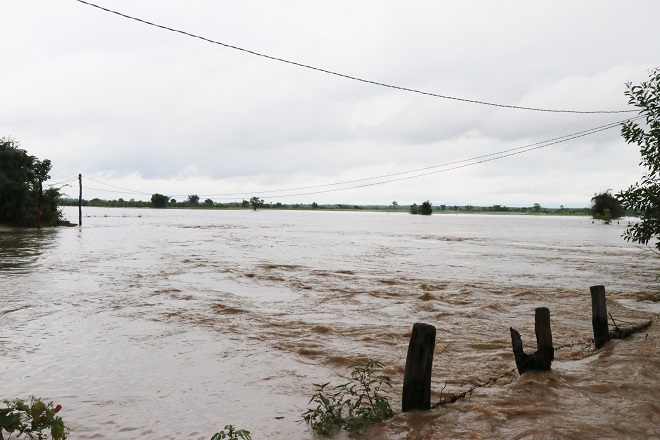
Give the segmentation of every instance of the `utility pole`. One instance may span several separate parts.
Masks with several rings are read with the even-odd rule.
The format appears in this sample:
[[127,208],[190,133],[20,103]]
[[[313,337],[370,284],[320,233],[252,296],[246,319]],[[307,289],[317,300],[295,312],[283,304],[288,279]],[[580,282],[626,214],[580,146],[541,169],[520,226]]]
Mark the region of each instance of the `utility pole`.
[[42,181],[43,180],[39,179],[39,199],[38,203],[37,222],[37,228],[41,230],[41,222],[43,203],[43,188]]
[[80,173],[78,177],[79,183],[79,202],[78,206],[79,210],[79,227],[82,226],[82,176]]

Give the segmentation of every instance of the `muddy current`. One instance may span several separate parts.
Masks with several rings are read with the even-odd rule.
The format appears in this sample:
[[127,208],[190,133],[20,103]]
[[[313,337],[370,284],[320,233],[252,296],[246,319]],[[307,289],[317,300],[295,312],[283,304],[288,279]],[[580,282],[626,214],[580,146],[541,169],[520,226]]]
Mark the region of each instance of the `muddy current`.
[[[59,403],[73,439],[208,439],[228,423],[249,430],[256,439],[310,439],[314,436],[300,420],[317,383],[345,383],[351,364],[369,359],[380,360],[394,383],[389,396],[397,415],[365,432],[366,439],[509,439],[660,438],[660,404],[659,303],[651,301],[657,289],[658,257],[620,238],[627,220],[607,226],[585,217],[480,215],[412,216],[404,213],[259,211],[154,210],[85,208],[82,227],[33,231],[0,229],[0,400],[35,395]],[[496,378],[489,386],[478,387],[461,401],[426,412],[400,413],[403,373],[412,325],[420,321],[437,327],[431,403]],[[516,374],[508,327],[520,330],[527,351],[535,351],[534,308],[549,307],[556,352],[552,372]],[[621,327],[653,318],[652,328],[596,351],[588,343],[592,336],[590,286],[602,284],[606,287],[608,310]],[[77,223],[77,209],[65,209],[65,216]]]

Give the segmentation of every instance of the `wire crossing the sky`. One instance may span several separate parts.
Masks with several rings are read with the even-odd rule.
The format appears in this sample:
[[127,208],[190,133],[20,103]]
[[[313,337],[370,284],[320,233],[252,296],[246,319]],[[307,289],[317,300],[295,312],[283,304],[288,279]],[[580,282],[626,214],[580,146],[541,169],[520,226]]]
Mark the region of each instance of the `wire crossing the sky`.
[[[559,137],[497,152],[474,157],[467,159],[405,171],[376,176],[345,181],[319,185],[298,187],[263,191],[258,192],[261,194],[268,194],[282,192],[297,191],[350,184],[416,173],[433,169],[469,162],[494,156],[499,156],[503,154],[521,150],[530,151],[537,148],[530,148],[540,145],[548,146],[560,142],[555,142],[563,139],[570,140],[599,132],[608,129],[616,127],[627,121],[642,119],[642,115],[637,117],[611,123],[601,126]],[[236,196],[249,194],[245,192],[239,193],[226,193],[210,194],[207,196]]]
[[357,77],[277,57],[217,41],[209,38],[159,24],[135,17],[82,0],[75,0],[79,2],[122,17],[155,27],[184,35],[193,38],[199,39],[203,41],[271,60],[280,62],[300,67],[351,80],[387,88],[394,89],[429,96],[444,99],[489,106],[512,109],[554,113],[563,113],[584,114],[625,113],[634,112],[637,110],[598,110],[588,111],[557,109],[551,109],[510,105],[450,96],[384,83]]
[[45,185],[45,186],[50,187],[57,187],[55,186],[61,187],[65,186],[70,182],[78,180],[78,176],[74,176],[74,177],[68,179],[53,183]]
[[[350,190],[380,185],[423,177],[464,168],[497,160],[537,150],[600,132],[620,126],[623,122],[641,119],[645,116],[636,117],[611,123],[597,127],[539,142],[523,146],[437,165],[405,171],[377,176],[319,185],[280,189],[234,193],[199,194],[200,197],[213,197],[225,200],[233,200],[237,197],[250,197],[255,194],[268,195],[269,199],[320,194]],[[125,188],[109,184],[84,176],[87,180],[116,189],[87,188],[99,191],[135,195],[152,195],[152,193]],[[173,194],[168,197],[186,197],[186,194]],[[303,191],[305,192],[290,193],[293,191]],[[328,188],[339,186],[339,188]]]

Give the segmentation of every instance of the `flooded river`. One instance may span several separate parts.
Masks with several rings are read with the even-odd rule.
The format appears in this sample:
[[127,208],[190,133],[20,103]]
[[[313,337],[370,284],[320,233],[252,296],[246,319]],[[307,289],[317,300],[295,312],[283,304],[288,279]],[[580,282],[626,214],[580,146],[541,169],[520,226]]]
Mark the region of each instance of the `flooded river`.
[[[477,215],[412,216],[404,213],[259,211],[152,210],[86,208],[82,227],[29,231],[0,229],[0,399],[37,395],[63,405],[62,416],[72,429],[71,439],[207,439],[230,423],[250,431],[254,439],[309,439],[314,437],[300,419],[318,382],[345,382],[349,364],[369,358],[381,360],[393,382],[391,401],[398,415],[366,432],[366,439],[511,438],[660,438],[660,370],[658,304],[644,300],[657,289],[658,258],[620,239],[625,224],[604,225],[585,217]],[[518,328],[528,351],[534,351],[534,307],[550,308],[554,341],[558,349],[552,372],[504,376],[491,387],[478,388],[463,401],[424,413],[400,414],[401,386],[412,324],[422,321],[437,327],[437,339],[433,371],[433,402],[443,393],[458,392],[515,368],[508,327]],[[655,319],[656,323],[647,331],[594,352],[586,347],[591,336],[590,285],[605,284],[611,316],[623,323]],[[77,222],[77,208],[66,208],[66,217]]]

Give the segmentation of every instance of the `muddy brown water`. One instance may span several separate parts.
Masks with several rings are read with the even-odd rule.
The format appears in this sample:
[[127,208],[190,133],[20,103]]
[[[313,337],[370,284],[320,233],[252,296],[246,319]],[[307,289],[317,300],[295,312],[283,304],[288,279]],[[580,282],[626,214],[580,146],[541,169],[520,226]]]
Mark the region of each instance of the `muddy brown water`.
[[[314,436],[300,420],[317,382],[345,382],[351,364],[369,358],[382,361],[394,384],[390,397],[397,416],[367,431],[366,439],[502,438],[660,438],[660,365],[658,324],[626,341],[615,341],[597,353],[585,348],[591,335],[590,285],[606,285],[609,312],[622,323],[658,318],[659,304],[644,300],[656,290],[657,258],[620,238],[626,222],[606,226],[585,217],[460,215],[413,216],[400,213],[339,212],[156,210],[86,208],[82,227],[25,231],[0,228],[0,399],[37,395],[64,405],[61,414],[72,430],[71,439],[207,439],[230,423],[251,431],[254,439],[308,439]],[[433,400],[499,376],[515,367],[510,347],[509,326],[519,329],[528,350],[534,350],[534,307],[549,307],[555,345],[570,345],[557,351],[552,372],[504,376],[494,386],[476,389],[467,399],[433,411],[400,414],[401,385],[411,327],[416,321],[436,325],[437,337],[433,373]],[[67,209],[65,215],[76,222],[77,209]]]

